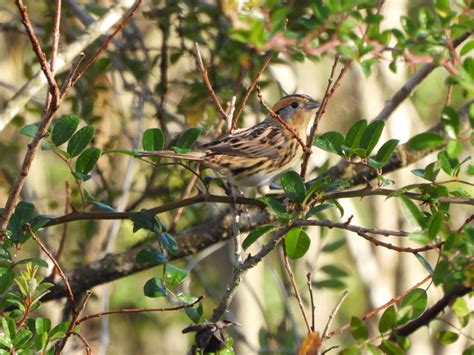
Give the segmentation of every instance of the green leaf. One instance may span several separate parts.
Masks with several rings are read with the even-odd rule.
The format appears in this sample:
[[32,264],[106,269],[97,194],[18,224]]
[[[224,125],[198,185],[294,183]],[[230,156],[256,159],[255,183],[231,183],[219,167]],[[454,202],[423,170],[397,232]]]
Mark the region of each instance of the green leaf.
[[[196,324],[199,323],[203,313],[203,308],[201,303],[200,302],[190,307],[185,308],[185,312],[188,317]],[[183,293],[183,294],[178,295],[178,299],[185,304],[190,304],[196,301],[197,297],[187,293]]]
[[410,199],[406,196],[402,195],[399,197],[401,204],[402,210],[405,215],[409,221],[413,226],[419,226],[423,229],[426,225],[425,217],[423,213],[415,203]]
[[430,243],[430,239],[428,237],[427,233],[423,232],[414,232],[409,234],[409,239],[422,245],[426,245]]
[[363,321],[356,317],[352,317],[351,319],[350,326],[350,330],[351,334],[355,340],[359,341],[363,341],[368,339],[368,331]]
[[93,169],[101,155],[101,151],[99,148],[91,147],[83,151],[79,156],[76,162],[75,166],[76,172],[79,172],[83,174],[87,174]]
[[319,289],[325,288],[332,289],[342,289],[346,287],[346,284],[342,281],[338,279],[326,279],[314,283],[314,286]]
[[164,265],[164,280],[167,285],[176,285],[182,282],[186,277],[188,273],[186,270],[177,267],[169,263]]
[[14,347],[19,349],[21,348],[32,338],[33,334],[30,330],[24,328],[20,328],[17,333],[12,343]]
[[367,127],[367,120],[359,120],[353,124],[347,133],[344,141],[344,145],[351,148],[359,148],[361,139],[364,132]]
[[10,238],[13,242],[17,243],[21,241],[24,233],[23,230],[24,225],[32,220],[34,209],[35,209],[34,205],[28,202],[22,201],[17,204],[17,205],[8,225],[8,229],[11,233]]
[[443,137],[436,133],[432,132],[424,132],[413,137],[408,141],[408,145],[410,149],[416,150],[435,149],[445,143]]
[[34,265],[36,265],[40,267],[47,268],[49,267],[48,263],[44,260],[39,258],[28,258],[16,262],[16,265],[22,264],[26,264],[30,263]]
[[134,233],[141,229],[147,230],[157,234],[161,233],[162,227],[158,218],[146,212],[136,212],[130,215],[130,219],[133,223],[133,231]]
[[50,335],[49,333],[50,341],[51,342],[52,342],[65,336],[71,322],[67,321],[59,324],[51,330]]
[[455,140],[449,140],[446,146],[446,152],[448,156],[450,159],[454,159],[458,158],[461,154],[463,150],[463,145],[459,142]]
[[458,159],[451,159],[448,155],[446,151],[441,151],[438,155],[438,160],[442,170],[448,174],[449,175],[454,176],[458,175],[456,173],[460,165]]
[[135,259],[137,263],[145,265],[151,265],[162,264],[168,262],[168,260],[159,250],[151,248],[144,248],[138,252]]
[[326,265],[322,267],[321,266],[321,271],[322,271],[331,276],[336,277],[344,277],[348,276],[348,273],[339,267],[334,265]]
[[463,56],[470,52],[470,51],[474,49],[474,40],[470,40],[472,41],[467,42],[460,51],[460,56]]
[[335,205],[328,203],[321,203],[323,204],[317,205],[315,206],[308,211],[306,215],[306,219],[308,219],[322,212],[327,209],[336,207],[335,206]]
[[269,196],[262,196],[257,199],[266,205],[267,205],[276,216],[284,220],[289,220],[291,216],[290,215],[286,210],[285,206],[275,199]]
[[335,241],[331,243],[329,243],[323,246],[324,247],[320,250],[323,252],[327,252],[326,253],[337,251],[336,250],[343,246],[346,242],[347,241],[343,238],[340,239]]
[[[407,316],[408,319],[403,318],[404,323],[407,320],[416,318],[422,314],[426,308],[427,304],[427,295],[425,290],[420,288],[412,291],[406,296],[402,300],[400,304],[400,312],[404,312],[404,308],[408,309]],[[398,324],[401,324],[399,319]]]
[[251,231],[245,239],[242,244],[243,249],[245,250],[257,240],[262,236],[276,229],[276,227],[272,225],[261,225],[251,230]]
[[51,136],[52,141],[55,146],[60,146],[71,138],[79,125],[80,119],[77,115],[67,115],[58,120],[53,129]]
[[397,316],[395,308],[392,304],[390,307],[385,310],[380,319],[378,326],[379,332],[384,333],[390,330],[396,326],[396,324]]
[[144,133],[142,139],[142,145],[144,150],[147,151],[162,150],[164,147],[164,135],[161,129],[157,128],[150,128],[152,129],[147,129]]
[[305,186],[303,181],[300,175],[294,171],[287,171],[282,175],[281,180],[281,184],[284,191],[290,200],[301,203],[304,201],[306,192]]
[[375,158],[378,162],[386,163],[389,159],[397,146],[399,140],[395,139],[391,139],[383,144],[381,148],[378,151]]
[[311,242],[310,238],[305,231],[300,228],[293,228],[285,235],[285,250],[288,256],[292,259],[297,259],[305,255],[305,254],[309,248]]
[[387,339],[383,339],[381,343],[380,348],[388,355],[404,355],[405,351],[397,344]]
[[16,334],[16,326],[15,321],[11,318],[7,316],[2,316],[1,320],[2,324],[3,331],[4,333],[8,338],[13,340]]
[[178,140],[176,144],[177,149],[178,148],[185,149],[190,149],[194,143],[201,134],[203,129],[199,128],[190,128],[181,135]]
[[344,142],[344,137],[339,132],[335,132],[331,131],[332,132],[327,132],[317,137],[313,143],[313,145],[317,147],[326,151],[338,154],[341,152],[341,146]]
[[364,354],[371,355],[383,355],[383,353],[375,346],[371,344],[367,344],[366,347],[366,353]]
[[443,344],[451,344],[457,341],[459,337],[459,334],[449,331],[443,330],[445,331],[439,331],[436,335],[437,339]]
[[35,329],[37,334],[40,334],[47,333],[50,331],[51,327],[51,320],[46,318],[40,317],[39,317],[35,319]]
[[438,234],[442,227],[443,223],[443,214],[440,212],[436,212],[429,218],[427,229],[428,227],[428,235],[431,240],[435,240]]
[[365,150],[366,156],[370,155],[370,154],[378,142],[383,130],[384,126],[384,120],[375,120],[368,125],[364,131],[360,142],[359,147]]
[[179,251],[179,247],[175,238],[170,234],[166,232],[162,232],[159,238],[161,240],[160,241],[167,252],[170,256],[175,256],[177,255]]
[[109,212],[116,212],[116,209],[115,209],[109,205],[103,202],[95,200],[96,199],[89,198],[89,202],[94,206],[101,210]]
[[145,284],[143,289],[144,291],[144,295],[151,298],[164,297],[168,295],[168,292],[161,279],[157,278],[150,278]]
[[465,349],[462,353],[462,355],[474,355],[474,345],[470,345],[469,347]]
[[446,106],[443,110],[441,118],[444,128],[449,137],[454,139],[458,137],[460,133],[461,129],[461,127],[458,113],[451,107]]
[[72,158],[80,154],[92,140],[95,133],[95,128],[91,126],[84,126],[76,132],[68,142],[67,151]]
[[340,352],[340,355],[361,355],[363,354],[360,348],[356,345],[352,345],[344,349]]
[[37,123],[32,123],[34,124],[29,124],[24,126],[20,129],[19,133],[28,137],[29,137],[33,138],[36,134],[38,130],[39,126],[39,124]]

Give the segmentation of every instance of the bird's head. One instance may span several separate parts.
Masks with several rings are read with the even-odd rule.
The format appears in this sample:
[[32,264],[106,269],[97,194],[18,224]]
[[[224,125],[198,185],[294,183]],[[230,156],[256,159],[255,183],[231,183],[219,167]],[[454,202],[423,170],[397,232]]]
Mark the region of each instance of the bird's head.
[[320,106],[320,102],[307,95],[301,94],[293,94],[281,98],[271,109],[276,113],[291,126],[295,128],[302,127],[300,128],[305,129],[313,115],[315,109]]

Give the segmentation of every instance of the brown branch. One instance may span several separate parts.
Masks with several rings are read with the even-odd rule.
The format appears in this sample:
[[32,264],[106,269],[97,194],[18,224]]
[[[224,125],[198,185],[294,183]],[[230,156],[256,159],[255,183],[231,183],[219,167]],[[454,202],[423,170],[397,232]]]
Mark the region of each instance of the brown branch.
[[[58,263],[64,249],[65,241],[67,233],[67,228],[68,224],[66,222],[63,226],[61,237],[58,249],[54,258],[58,261]],[[66,198],[65,202],[64,211],[66,215],[69,213],[69,208],[71,200],[71,196],[72,192],[68,182],[66,179],[65,186],[65,190]],[[55,266],[51,273],[51,278],[55,279],[54,278],[58,270]]]
[[60,266],[58,262],[52,254],[35,234],[32,229],[31,225],[27,224],[26,227],[32,239],[39,245],[42,250],[48,257],[51,260],[55,267],[58,271],[66,287],[68,297],[74,305],[75,299],[71,286],[67,277]]
[[222,317],[229,306],[236,292],[238,286],[241,282],[246,272],[255,266],[268,254],[281,242],[284,236],[291,228],[291,226],[287,226],[277,231],[271,240],[264,245],[256,255],[250,256],[242,263],[234,268],[233,278],[232,279],[225,289],[225,292],[218,305],[214,310],[210,320],[212,322],[216,322]]
[[335,222],[328,220],[296,220],[294,223],[295,226],[318,226],[332,228],[337,228],[346,230],[351,231],[357,233],[366,233],[377,234],[385,236],[391,236],[406,237],[410,234],[408,232],[391,230],[387,230],[374,228],[367,228],[340,222]]
[[232,133],[237,127],[237,124],[250,95],[254,89],[259,79],[272,59],[272,54],[268,54],[262,66],[253,80],[251,84],[248,88],[242,100],[239,105],[238,109],[237,109],[232,121],[231,130]]
[[313,291],[312,286],[312,276],[311,272],[308,272],[306,276],[307,278],[307,283],[308,291],[310,296],[311,312],[311,319],[312,317],[311,326],[311,332],[312,330],[314,333],[315,328],[315,313],[316,307],[315,307]]
[[283,245],[284,262],[285,268],[289,277],[291,283],[296,296],[297,302],[302,314],[307,328],[308,333],[309,335],[312,331],[306,311],[304,307],[303,301],[297,286],[294,273],[290,264],[289,259],[286,253],[284,246]]
[[[397,303],[402,300],[405,296],[414,290],[418,288],[429,280],[431,279],[431,274],[424,278],[424,279],[408,289],[399,295],[393,298],[389,301],[381,306],[376,308],[360,318],[363,322],[364,321],[371,318],[375,316],[383,310],[387,308],[393,304]],[[328,334],[327,338],[329,338],[342,333],[350,328],[350,323],[347,323],[336,330]]]
[[102,52],[106,50],[112,41],[115,36],[123,29],[128,22],[134,15],[143,0],[136,0],[134,4],[124,16],[120,23],[119,23],[115,29],[107,38],[104,42],[94,53],[84,65],[76,74],[71,81],[71,86],[74,86],[78,79],[84,75],[84,74],[97,59]]
[[440,249],[444,243],[445,242],[441,242],[433,245],[428,245],[423,247],[415,248],[405,247],[401,247],[388,243],[380,241],[375,238],[372,237],[367,234],[362,232],[358,232],[357,234],[372,243],[376,246],[380,246],[385,248],[399,252],[405,252],[414,254],[435,249]]
[[111,310],[113,311],[102,312],[85,316],[77,320],[76,324],[78,325],[83,322],[92,319],[99,318],[105,316],[117,314],[142,313],[147,312],[161,312],[174,311],[189,308],[195,305],[201,301],[205,296],[199,296],[196,300],[191,303],[177,306],[173,307],[163,308],[145,308],[127,309]]
[[[50,64],[50,69],[53,76],[54,76],[55,70],[56,58],[58,50],[59,45],[60,31],[61,7],[61,0],[55,0],[55,8],[53,28],[52,34],[53,38],[51,55]],[[44,108],[44,112],[48,111],[51,103],[51,94],[48,90],[46,101]]]
[[198,43],[196,42],[195,41],[194,45],[196,60],[198,67],[200,70],[205,84],[218,110],[224,120],[226,119],[227,115],[225,111],[219,101],[214,90],[213,89],[208,76],[207,70],[204,65],[203,62]]
[[74,331],[71,334],[78,337],[82,342],[84,344],[85,350],[87,355],[92,355],[92,351],[90,346],[86,339],[79,333]]
[[73,311],[73,315],[68,328],[65,335],[56,345],[55,351],[54,354],[57,355],[61,354],[61,353],[65,346],[70,336],[74,333],[74,329],[75,329],[78,323],[77,322],[78,318],[84,309],[92,294],[92,292],[91,291],[87,291],[85,296],[81,303],[77,309],[77,310]]
[[260,87],[256,85],[257,96],[259,101],[263,107],[267,110],[270,115],[271,116],[284,126],[294,137],[299,143],[305,152],[307,148],[305,144],[301,138],[295,130],[285,122],[281,116],[272,110],[272,108],[267,105],[263,100]]

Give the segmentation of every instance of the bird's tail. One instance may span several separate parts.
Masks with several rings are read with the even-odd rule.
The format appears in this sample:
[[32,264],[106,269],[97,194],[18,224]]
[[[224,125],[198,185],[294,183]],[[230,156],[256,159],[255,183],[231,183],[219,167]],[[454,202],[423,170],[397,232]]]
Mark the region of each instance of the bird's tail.
[[170,158],[176,159],[180,159],[196,161],[201,161],[205,158],[205,153],[203,152],[191,152],[183,154],[175,153],[174,151],[166,150],[161,150],[157,151],[143,151],[139,152],[134,156],[143,157],[147,157],[147,156]]

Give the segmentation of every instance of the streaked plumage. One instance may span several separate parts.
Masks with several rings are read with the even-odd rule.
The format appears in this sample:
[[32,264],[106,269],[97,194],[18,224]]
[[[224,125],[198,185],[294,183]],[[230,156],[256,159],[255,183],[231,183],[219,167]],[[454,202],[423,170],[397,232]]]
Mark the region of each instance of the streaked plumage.
[[[268,116],[265,120],[254,126],[198,147],[198,151],[187,154],[179,154],[169,151],[162,151],[144,152],[139,155],[146,156],[156,156],[201,161],[206,165],[222,174],[234,186],[263,186],[268,185],[282,173],[294,167],[299,161],[303,153],[303,149],[292,133],[273,117]],[[296,95],[283,96],[271,109],[280,115],[295,131],[305,142],[306,130],[315,109],[321,104],[307,95]]]

